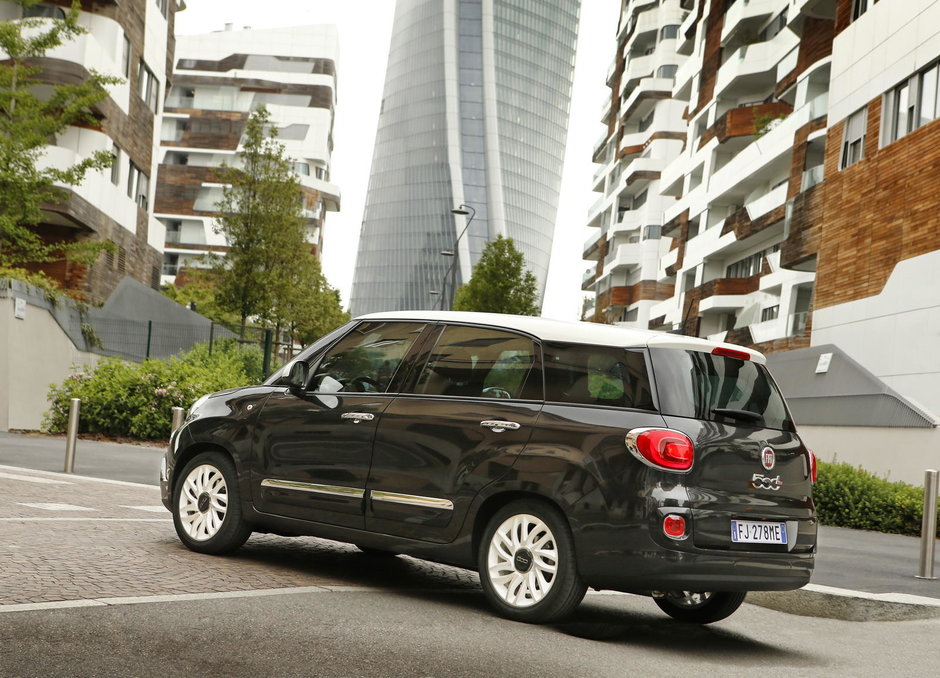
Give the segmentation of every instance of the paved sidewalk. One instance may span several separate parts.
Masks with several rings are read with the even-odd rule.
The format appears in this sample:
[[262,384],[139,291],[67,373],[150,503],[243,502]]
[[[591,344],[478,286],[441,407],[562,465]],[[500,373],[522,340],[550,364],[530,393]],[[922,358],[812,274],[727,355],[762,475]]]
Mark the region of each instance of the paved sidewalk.
[[[78,441],[76,473],[119,480],[133,479],[152,487],[125,486],[69,476],[18,472],[17,467],[61,472],[64,455],[64,438],[0,433],[0,478],[0,570],[28,577],[33,566],[75,589],[74,581],[97,581],[95,573],[115,572],[119,581],[94,595],[142,595],[140,588],[156,592],[220,591],[328,584],[359,585],[376,583],[366,572],[374,563],[363,561],[362,573],[348,573],[350,547],[320,540],[294,540],[256,534],[236,559],[210,559],[186,551],[177,541],[168,512],[161,512],[159,494],[155,487],[162,450],[154,447]],[[809,587],[798,592],[749,594],[748,601],[789,612],[854,620],[916,618],[940,615],[940,580],[927,581],[914,578],[919,570],[920,542],[918,538],[828,527],[821,527],[815,574]],[[78,544],[69,543],[89,530],[76,530],[74,534],[49,529],[53,518],[104,519],[81,523],[84,527],[95,526]],[[71,504],[89,502],[96,512],[50,513],[47,509],[24,508],[24,504],[65,502]],[[439,585],[476,586],[474,575],[466,573],[467,579],[452,568],[441,571]],[[59,565],[50,558],[49,550],[94,562],[89,572],[69,559]],[[414,565],[413,559],[393,559],[391,563],[411,563],[415,575],[425,576],[439,566]],[[47,483],[5,479],[4,475],[30,475],[56,482]],[[30,584],[31,600],[50,599]],[[246,562],[264,565],[263,572],[245,568]],[[25,558],[25,549],[36,549],[36,560]],[[0,604],[14,602],[4,598],[0,590]],[[60,594],[53,594],[52,600],[63,600]],[[154,513],[139,507],[150,505]]]

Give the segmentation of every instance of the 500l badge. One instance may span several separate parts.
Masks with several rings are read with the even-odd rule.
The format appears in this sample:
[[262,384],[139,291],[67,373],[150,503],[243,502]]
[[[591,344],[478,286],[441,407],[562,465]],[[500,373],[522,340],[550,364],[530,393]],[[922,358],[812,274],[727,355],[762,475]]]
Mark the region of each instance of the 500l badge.
[[763,489],[777,491],[784,485],[779,475],[775,477],[770,477],[756,472],[752,477],[751,486],[755,489]]

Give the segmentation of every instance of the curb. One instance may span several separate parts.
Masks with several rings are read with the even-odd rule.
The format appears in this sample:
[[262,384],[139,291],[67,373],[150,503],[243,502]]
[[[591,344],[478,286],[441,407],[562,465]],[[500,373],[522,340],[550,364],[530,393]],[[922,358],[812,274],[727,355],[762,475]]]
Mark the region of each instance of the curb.
[[940,600],[907,594],[889,593],[878,594],[810,584],[801,589],[783,592],[761,591],[749,592],[745,602],[758,606],[797,615],[848,621],[901,621],[940,618]]

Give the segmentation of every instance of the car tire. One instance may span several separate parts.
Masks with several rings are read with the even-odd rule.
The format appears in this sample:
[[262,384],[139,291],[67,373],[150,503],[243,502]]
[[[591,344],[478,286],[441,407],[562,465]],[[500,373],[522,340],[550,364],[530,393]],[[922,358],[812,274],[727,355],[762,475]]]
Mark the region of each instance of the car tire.
[[217,555],[233,552],[243,545],[252,532],[243,518],[236,473],[233,462],[228,456],[219,452],[207,452],[198,455],[186,464],[175,483],[172,500],[174,526],[181,541],[191,550],[202,553]]
[[587,588],[578,574],[573,538],[566,519],[558,510],[546,503],[534,500],[521,500],[508,504],[496,512],[488,522],[478,552],[478,569],[484,593],[489,603],[504,617],[526,623],[546,623],[560,620],[570,614],[582,600]]
[[707,624],[719,621],[728,617],[740,607],[746,596],[746,592],[710,592],[670,591],[663,597],[655,598],[656,604],[668,615],[679,621],[698,624]]

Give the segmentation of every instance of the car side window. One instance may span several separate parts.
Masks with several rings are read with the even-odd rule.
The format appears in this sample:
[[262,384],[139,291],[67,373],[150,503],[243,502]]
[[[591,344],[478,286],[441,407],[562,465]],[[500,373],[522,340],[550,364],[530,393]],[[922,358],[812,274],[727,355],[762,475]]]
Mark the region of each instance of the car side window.
[[447,326],[441,335],[417,381],[415,392],[420,394],[504,399],[527,398],[540,398],[541,384],[535,385],[534,369],[537,348],[534,340],[509,332],[473,327]]
[[310,390],[323,393],[350,392],[385,392],[401,362],[425,327],[424,323],[386,322],[382,323],[368,322],[360,324],[328,351],[315,370],[310,386]]
[[544,348],[544,367],[546,378],[546,400],[559,402],[594,405],[601,405],[650,410],[655,410],[644,351],[602,346],[575,344],[545,343]]

